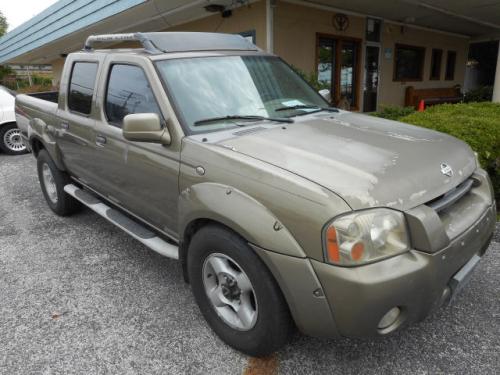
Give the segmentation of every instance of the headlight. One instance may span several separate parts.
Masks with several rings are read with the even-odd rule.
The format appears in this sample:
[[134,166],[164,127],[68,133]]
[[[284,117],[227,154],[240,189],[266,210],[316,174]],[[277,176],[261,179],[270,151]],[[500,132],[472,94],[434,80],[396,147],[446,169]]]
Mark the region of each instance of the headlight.
[[331,222],[324,230],[324,245],[326,261],[334,264],[350,266],[373,262],[408,251],[409,243],[404,215],[400,212],[388,209],[371,209],[341,216]]

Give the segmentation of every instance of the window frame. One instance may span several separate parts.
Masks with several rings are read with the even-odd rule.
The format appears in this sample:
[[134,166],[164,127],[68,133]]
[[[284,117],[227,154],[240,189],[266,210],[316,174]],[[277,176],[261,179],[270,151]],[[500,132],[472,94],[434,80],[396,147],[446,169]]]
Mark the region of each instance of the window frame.
[[120,124],[110,121],[107,112],[107,99],[110,79],[114,66],[118,65],[125,66],[130,66],[138,68],[142,71],[150,88],[156,104],[159,110],[159,114],[160,118],[161,128],[164,129],[166,125],[166,122],[157,98],[152,88],[151,83],[144,69],[141,65],[133,63],[127,62],[121,62],[117,61],[115,62],[110,62],[108,66],[104,93],[102,101],[102,110],[105,118],[108,125],[119,129],[123,129],[123,122]]
[[[457,51],[453,50],[448,50],[447,53],[446,63],[445,70],[445,80],[447,81],[451,81],[455,80],[456,71],[457,59]],[[452,68],[451,77],[449,74],[449,61],[451,55],[454,59]]]
[[[423,81],[424,71],[426,52],[426,47],[397,43],[396,43],[394,48],[393,67],[393,82],[416,82]],[[401,77],[397,77],[397,64],[399,52],[399,48],[410,49],[420,52],[422,57],[420,62],[419,75],[417,78]]]
[[[358,38],[318,32],[316,35],[316,41],[315,64],[314,73],[317,78],[318,72],[318,65],[320,57],[320,43],[321,39],[330,39],[335,40],[335,46],[332,50],[332,53],[335,54],[335,59],[332,68],[332,82],[335,82],[335,89],[332,93],[332,101],[340,100],[340,96],[337,100],[336,96],[340,91],[340,66],[341,64],[340,59],[342,42],[352,42],[356,44],[356,59],[353,61],[355,70],[353,69],[356,78],[356,82],[353,86],[353,90],[355,90],[355,97],[356,99],[350,110],[355,112],[360,111],[362,96],[362,81],[364,77],[362,62],[362,58],[364,57],[363,46],[364,48],[363,39]],[[335,75],[335,81],[333,79]]]
[[[66,110],[71,113],[84,117],[89,118],[92,114],[92,112],[95,106],[94,105],[95,97],[97,89],[98,78],[100,71],[100,63],[98,60],[79,59],[71,61],[71,69],[67,86],[65,105],[66,103]],[[69,102],[71,86],[72,82],[73,74],[75,67],[76,63],[89,63],[97,65],[96,74],[94,82],[94,86],[92,91],[90,112],[87,114],[70,108]]]
[[[372,17],[368,17],[366,18],[365,27],[365,39],[367,43],[381,43],[382,37],[383,24],[383,20],[379,18]],[[368,25],[370,21],[374,21],[374,26],[378,24],[379,28],[377,37],[373,40],[369,38]]]
[[[443,49],[435,48],[433,48],[431,52],[431,62],[430,67],[429,80],[441,80],[442,71],[443,55]],[[439,53],[439,63],[438,72],[437,76],[433,76],[433,66],[435,62],[435,53]]]

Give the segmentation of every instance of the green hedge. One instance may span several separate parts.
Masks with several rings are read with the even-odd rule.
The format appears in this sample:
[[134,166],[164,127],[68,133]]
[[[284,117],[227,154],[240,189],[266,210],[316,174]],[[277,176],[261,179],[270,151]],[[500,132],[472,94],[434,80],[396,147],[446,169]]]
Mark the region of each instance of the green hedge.
[[478,153],[481,164],[489,173],[493,183],[497,200],[500,200],[500,104],[488,102],[476,103],[446,104],[430,107],[423,112],[417,112],[404,116],[398,118],[398,120],[404,122],[440,131],[456,137],[468,143],[474,151]]
[[371,113],[371,115],[387,119],[399,121],[401,118],[409,115],[415,112],[415,111],[414,107],[408,107],[390,106],[386,106],[382,108],[380,112],[377,112]]

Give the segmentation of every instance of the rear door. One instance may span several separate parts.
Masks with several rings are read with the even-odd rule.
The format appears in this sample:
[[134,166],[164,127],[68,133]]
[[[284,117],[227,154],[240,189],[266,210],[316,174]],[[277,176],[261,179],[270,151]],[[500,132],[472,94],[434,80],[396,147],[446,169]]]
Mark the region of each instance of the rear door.
[[91,180],[91,169],[89,163],[93,148],[94,131],[95,121],[93,117],[95,90],[99,69],[99,61],[90,57],[84,60],[72,59],[68,61],[65,71],[67,85],[61,86],[59,108],[57,114],[60,123],[54,125],[58,128],[58,145],[62,152],[64,164],[71,174],[86,182]]
[[175,236],[177,225],[178,173],[179,175],[180,153],[178,147],[151,143],[133,142],[125,140],[122,134],[123,119],[127,114],[138,113],[158,113],[165,127],[167,123],[165,119],[169,116],[159,99],[161,93],[158,85],[152,86],[150,82],[159,81],[149,60],[127,55],[127,61],[109,59],[106,65],[105,79],[99,89],[99,100],[101,119],[96,123],[95,144],[95,156],[99,161],[99,167],[94,172],[97,178],[96,185],[113,201],[169,235]]

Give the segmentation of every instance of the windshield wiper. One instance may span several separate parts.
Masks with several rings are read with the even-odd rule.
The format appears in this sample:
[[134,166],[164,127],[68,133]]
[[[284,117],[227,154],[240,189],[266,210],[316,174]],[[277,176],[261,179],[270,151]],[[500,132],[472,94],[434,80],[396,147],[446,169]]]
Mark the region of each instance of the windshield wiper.
[[339,112],[337,108],[331,107],[323,107],[315,105],[313,105],[299,104],[301,105],[287,106],[280,107],[274,110],[276,112],[289,110],[306,109],[316,109],[319,111]]
[[250,115],[227,115],[229,116],[216,117],[199,120],[193,123],[194,126],[199,126],[207,124],[212,123],[218,122],[226,120],[236,120],[261,121],[265,120],[284,123],[293,123],[294,121],[289,118],[274,118],[262,116]]

